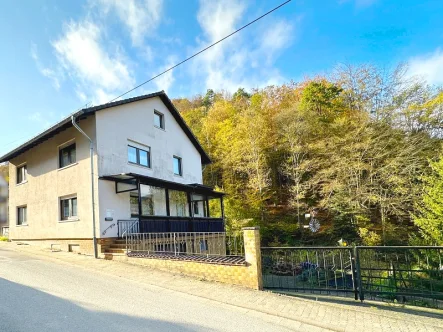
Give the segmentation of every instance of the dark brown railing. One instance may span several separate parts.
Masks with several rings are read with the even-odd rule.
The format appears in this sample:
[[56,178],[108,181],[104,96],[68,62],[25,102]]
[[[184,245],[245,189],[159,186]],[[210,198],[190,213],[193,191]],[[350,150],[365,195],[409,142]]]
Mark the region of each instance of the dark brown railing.
[[224,221],[222,218],[202,218],[176,217],[153,216],[151,217],[143,217],[139,220],[136,219],[132,220],[118,220],[118,236],[123,237],[125,232],[136,233],[156,233],[179,232],[224,232],[225,228]]

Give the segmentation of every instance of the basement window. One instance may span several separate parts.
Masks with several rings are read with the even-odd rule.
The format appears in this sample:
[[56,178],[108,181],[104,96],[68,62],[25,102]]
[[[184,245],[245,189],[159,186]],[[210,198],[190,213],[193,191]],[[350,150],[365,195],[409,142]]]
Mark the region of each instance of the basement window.
[[77,197],[71,197],[69,198],[64,198],[60,199],[60,220],[64,221],[65,220],[76,220],[77,218]]

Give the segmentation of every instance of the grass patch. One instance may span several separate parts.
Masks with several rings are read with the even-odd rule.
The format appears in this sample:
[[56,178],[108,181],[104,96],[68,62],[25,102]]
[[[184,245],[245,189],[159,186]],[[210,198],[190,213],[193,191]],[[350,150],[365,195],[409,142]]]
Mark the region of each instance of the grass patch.
[[4,236],[0,236],[0,241],[6,242],[10,239],[9,238]]

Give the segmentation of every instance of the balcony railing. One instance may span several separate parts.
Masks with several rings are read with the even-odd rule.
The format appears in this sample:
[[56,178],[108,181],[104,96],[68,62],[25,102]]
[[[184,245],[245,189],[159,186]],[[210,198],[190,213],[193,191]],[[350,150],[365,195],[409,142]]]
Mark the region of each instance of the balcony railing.
[[242,234],[236,235],[228,235],[223,232],[171,232],[169,233],[129,233],[125,235],[127,254],[135,255],[146,254],[157,254],[184,255],[226,256],[244,256],[244,244]]
[[224,232],[224,220],[221,218],[205,218],[175,217],[153,216],[151,217],[142,217],[141,219],[121,220],[118,221],[118,237],[123,237],[127,233],[158,233],[181,232]]

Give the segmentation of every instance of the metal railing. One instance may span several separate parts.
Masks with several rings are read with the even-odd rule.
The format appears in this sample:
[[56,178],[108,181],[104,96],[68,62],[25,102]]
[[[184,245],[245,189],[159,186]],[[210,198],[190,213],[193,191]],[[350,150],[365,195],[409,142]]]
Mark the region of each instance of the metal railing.
[[443,267],[442,263],[443,253],[443,247],[418,246],[402,247],[389,247],[357,247],[357,257],[359,264],[359,295],[361,300],[369,299],[410,304],[429,307],[443,308]]
[[160,233],[128,233],[125,234],[127,254],[132,253],[139,253],[156,254],[161,253],[177,255],[194,255],[217,256],[244,256],[244,245],[242,236],[227,235],[223,232],[182,232]]
[[141,217],[140,219],[118,220],[118,237],[123,237],[126,230],[132,225],[134,220],[138,220],[137,226],[133,230],[129,230],[130,232],[139,233],[154,233],[177,232],[223,232],[225,228],[223,218],[200,218],[164,216],[151,216],[149,217]]
[[128,220],[118,220],[117,223],[117,229],[118,237],[123,237],[128,233],[138,233],[139,231],[139,220],[137,219],[130,219]]
[[354,262],[352,252],[352,248],[340,247],[269,247],[261,249],[262,259],[263,281],[265,288],[272,289],[323,294],[343,295],[346,296],[354,294],[356,296],[356,283]]
[[262,248],[262,267],[264,287],[272,290],[346,296],[353,294],[355,299],[363,300],[368,299],[439,308],[443,308],[443,247],[418,246],[387,247],[362,247],[304,247]]

